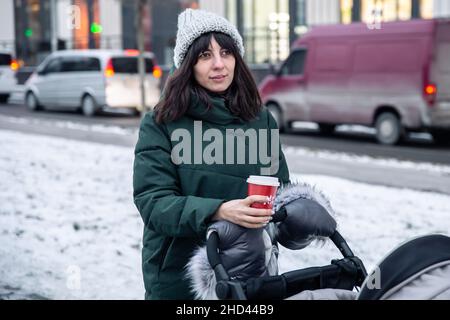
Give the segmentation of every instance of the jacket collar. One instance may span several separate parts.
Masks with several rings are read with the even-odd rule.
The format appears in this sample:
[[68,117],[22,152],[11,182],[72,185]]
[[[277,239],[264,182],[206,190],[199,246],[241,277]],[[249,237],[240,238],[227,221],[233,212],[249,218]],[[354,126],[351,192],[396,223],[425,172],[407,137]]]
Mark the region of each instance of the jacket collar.
[[189,108],[186,114],[195,120],[199,120],[216,124],[221,125],[226,125],[234,123],[238,124],[244,122],[241,118],[231,113],[227,106],[228,100],[225,95],[208,92],[209,97],[212,105],[212,109],[208,110],[206,104],[205,105],[193,91],[191,94],[191,103]]

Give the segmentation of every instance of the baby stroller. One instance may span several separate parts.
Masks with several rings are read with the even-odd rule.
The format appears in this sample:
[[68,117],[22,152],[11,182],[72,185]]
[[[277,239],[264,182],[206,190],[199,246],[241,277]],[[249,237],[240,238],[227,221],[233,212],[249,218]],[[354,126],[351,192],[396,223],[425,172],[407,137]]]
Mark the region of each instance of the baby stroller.
[[[323,194],[306,184],[293,184],[280,190],[274,204],[275,213],[271,224],[263,230],[259,229],[247,229],[225,222],[216,223],[208,231],[206,247],[199,249],[188,265],[193,290],[197,297],[203,299],[264,300],[293,299],[323,299],[344,300],[362,299],[366,300],[387,299],[450,299],[450,238],[440,235],[431,235],[415,239],[404,244],[394,250],[368,275],[363,263],[352,251],[345,240],[336,229],[336,222],[332,217],[333,211],[328,201]],[[315,239],[323,239],[327,236],[336,246],[343,255],[342,259],[332,260],[330,265],[296,270],[279,275],[275,260],[278,253],[273,239],[290,249],[301,249]],[[255,243],[265,243],[261,247],[249,245]],[[262,247],[266,252],[263,257],[259,253]],[[270,256],[266,255],[268,248],[272,248]],[[263,235],[270,234],[270,240]]]

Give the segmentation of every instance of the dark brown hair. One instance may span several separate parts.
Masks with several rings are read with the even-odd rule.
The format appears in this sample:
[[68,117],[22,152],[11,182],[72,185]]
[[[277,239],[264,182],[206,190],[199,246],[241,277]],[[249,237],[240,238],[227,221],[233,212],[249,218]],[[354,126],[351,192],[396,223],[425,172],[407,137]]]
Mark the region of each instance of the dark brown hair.
[[168,77],[161,100],[157,104],[154,108],[156,123],[170,122],[176,120],[185,114],[189,108],[191,101],[191,93],[196,94],[200,100],[206,106],[208,110],[213,107],[211,103],[207,90],[199,85],[195,79],[193,69],[197,62],[200,54],[208,49],[213,36],[221,48],[229,50],[233,55],[236,61],[233,80],[230,86],[227,90],[226,96],[228,101],[228,107],[231,113],[246,121],[253,119],[260,111],[262,107],[262,102],[255,82],[249,69],[239,53],[238,49],[231,37],[225,34],[217,32],[211,32],[203,35],[196,39],[190,47],[179,69],[176,69],[173,74]]

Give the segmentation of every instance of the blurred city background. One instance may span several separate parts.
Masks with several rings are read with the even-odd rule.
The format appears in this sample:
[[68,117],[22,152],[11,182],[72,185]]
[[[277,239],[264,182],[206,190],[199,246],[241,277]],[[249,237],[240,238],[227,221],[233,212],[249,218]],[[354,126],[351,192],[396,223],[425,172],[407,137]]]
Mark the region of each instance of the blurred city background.
[[[133,152],[142,115],[157,103],[172,65],[178,14],[186,8],[203,9],[222,15],[236,25],[244,40],[245,58],[254,76],[264,102],[282,129],[281,139],[292,179],[312,183],[328,195],[336,212],[340,231],[369,269],[397,244],[412,237],[429,233],[450,233],[450,0],[46,0],[0,0],[0,244],[0,299],[141,299],[144,295],[140,262],[142,222],[132,200],[132,178]],[[336,257],[335,247],[327,246],[294,252],[281,248],[280,271],[325,264]]]
[[[244,44],[247,50],[246,59],[248,63],[263,63],[279,61],[287,57],[292,42],[313,26],[325,24],[347,24],[360,21],[370,23],[373,19],[374,9],[382,10],[382,21],[388,21],[450,17],[450,3],[445,0],[245,0],[164,0],[147,0],[143,20],[145,39],[145,50],[155,52],[158,63],[162,65],[171,65],[176,32],[177,14],[186,8],[199,8],[215,12],[229,19],[244,37]],[[0,50],[10,50],[22,64],[28,66],[38,65],[51,51],[65,49],[137,49],[135,18],[135,1],[105,0],[3,0],[0,4],[1,19],[0,40]],[[74,11],[73,6],[78,6],[79,12]]]

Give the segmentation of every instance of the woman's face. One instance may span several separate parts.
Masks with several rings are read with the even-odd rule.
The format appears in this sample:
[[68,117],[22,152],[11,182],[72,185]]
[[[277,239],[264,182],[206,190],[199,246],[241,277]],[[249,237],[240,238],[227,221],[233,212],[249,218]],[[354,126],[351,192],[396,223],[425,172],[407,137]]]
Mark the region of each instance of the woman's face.
[[194,75],[198,84],[210,91],[220,93],[228,89],[232,82],[234,77],[235,62],[235,58],[231,52],[226,49],[222,49],[213,37],[211,37],[211,41],[208,49],[199,54],[198,60],[194,67]]

